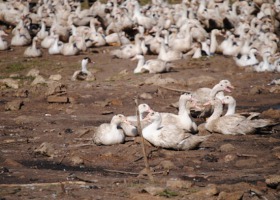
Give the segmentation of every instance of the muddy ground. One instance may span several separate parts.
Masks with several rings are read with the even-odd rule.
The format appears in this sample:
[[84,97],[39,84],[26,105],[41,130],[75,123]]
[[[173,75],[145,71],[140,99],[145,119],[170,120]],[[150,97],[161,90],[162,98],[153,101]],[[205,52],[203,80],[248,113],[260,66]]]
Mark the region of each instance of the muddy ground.
[[[18,80],[19,89],[8,88],[2,82],[0,93],[0,199],[166,199],[280,199],[280,136],[279,127],[274,127],[273,131],[267,131],[245,136],[230,136],[214,134],[198,148],[190,151],[174,151],[157,148],[146,144],[149,164],[154,172],[154,183],[146,175],[138,176],[145,166],[139,137],[127,139],[124,144],[109,146],[96,146],[89,140],[93,133],[92,129],[102,123],[109,122],[114,114],[135,115],[135,97],[144,94],[138,103],[148,103],[155,111],[178,112],[171,104],[179,99],[180,93],[152,84],[144,82],[154,74],[133,74],[133,70],[136,66],[136,61],[117,59],[113,59],[109,54],[110,50],[116,48],[107,46],[90,50],[77,56],[51,56],[44,50],[43,58],[23,58],[24,47],[17,47],[10,51],[0,52],[0,72],[1,79],[13,76],[13,80]],[[237,88],[230,94],[237,99],[237,112],[250,111],[263,112],[262,117],[279,118],[280,99],[279,88],[267,85],[273,78],[280,78],[278,73],[257,73],[247,69],[239,69],[231,58],[217,55],[210,58],[205,57],[199,60],[187,59],[174,62],[174,71],[160,75],[162,79],[173,78],[178,82],[165,85],[165,87],[191,91],[201,87],[211,87],[220,80],[227,79]],[[80,61],[86,55],[96,63],[89,68],[94,71],[96,80],[90,82],[78,81],[74,82],[70,80],[74,71],[80,68]],[[26,75],[32,69],[38,69],[41,76],[48,82],[32,85],[34,78]],[[50,89],[49,76],[59,74],[63,77],[58,82],[58,90]],[[203,123],[204,119],[194,118],[198,124]],[[206,135],[208,131],[202,131],[198,134]],[[147,60],[156,56],[146,56]]]

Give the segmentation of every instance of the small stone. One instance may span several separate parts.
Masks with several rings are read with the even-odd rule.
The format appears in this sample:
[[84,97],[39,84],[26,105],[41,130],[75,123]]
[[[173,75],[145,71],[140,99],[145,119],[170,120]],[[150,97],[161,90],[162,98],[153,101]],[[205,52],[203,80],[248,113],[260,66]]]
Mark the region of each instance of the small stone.
[[223,160],[224,160],[225,164],[226,163],[230,162],[236,159],[237,157],[238,156],[231,154],[229,154],[225,156]]
[[1,82],[7,86],[5,87],[13,88],[14,89],[18,89],[19,88],[19,84],[18,81],[10,78],[8,78],[0,80],[0,82]]
[[70,157],[70,161],[73,165],[77,166],[82,165],[84,164],[84,160],[80,157],[76,155]]
[[114,99],[110,101],[111,105],[116,106],[122,106],[123,104],[123,102],[119,99]]
[[43,143],[39,146],[39,147],[34,150],[35,153],[43,155],[49,157],[53,158],[54,157],[55,151],[53,144],[47,143],[49,142],[45,142]]
[[280,183],[280,175],[271,175],[267,177],[265,181],[268,186],[272,188],[277,188]]
[[47,99],[48,103],[70,103],[69,98],[66,96],[56,96],[52,95],[54,96],[48,96],[48,97]]
[[47,85],[48,87],[46,94],[46,96],[57,94],[61,94],[66,93],[66,88],[67,90],[66,86],[59,82],[55,81],[49,81]]
[[172,161],[168,160],[164,160],[160,162],[159,165],[156,166],[157,169],[162,169],[166,170],[175,169],[176,167],[174,163]]
[[236,150],[235,149],[235,147],[231,144],[225,144],[221,146],[220,149],[221,152],[228,152]]
[[244,193],[243,191],[239,191],[227,193],[228,192],[221,191],[223,192],[220,192],[218,197],[217,200],[238,200],[242,199],[242,197]]
[[166,184],[167,187],[175,189],[177,188],[182,189],[182,188],[186,189],[190,188],[195,184],[189,181],[186,181],[178,179],[177,179],[172,178],[168,180]]
[[6,104],[5,109],[7,111],[11,111],[20,110],[21,108],[24,104],[25,103],[21,100],[15,100],[11,102],[9,102]]
[[40,75],[36,76],[36,77],[31,84],[33,86],[39,84],[45,84],[46,82],[44,78]]
[[159,194],[163,192],[164,192],[165,188],[161,187],[154,186],[150,186],[145,188],[141,191],[146,192],[154,196]]
[[146,100],[147,99],[152,99],[153,98],[151,94],[147,93],[142,93],[139,97],[142,99]]
[[58,81],[62,79],[62,76],[60,74],[56,74],[54,75],[50,75],[49,79],[54,81]]
[[34,78],[38,76],[40,72],[38,69],[31,69],[27,74],[26,76],[34,77]]
[[276,85],[278,86],[274,86],[269,89],[269,92],[272,93],[280,93],[280,85]]

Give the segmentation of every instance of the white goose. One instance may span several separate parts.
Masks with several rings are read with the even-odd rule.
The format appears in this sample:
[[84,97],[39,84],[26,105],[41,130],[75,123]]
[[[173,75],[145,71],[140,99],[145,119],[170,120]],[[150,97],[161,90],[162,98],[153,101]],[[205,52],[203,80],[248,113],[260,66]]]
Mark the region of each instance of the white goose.
[[145,61],[145,59],[143,55],[137,55],[131,60],[133,60],[137,59],[138,61],[137,67],[134,69],[134,73],[143,73],[146,71],[148,71],[150,73],[159,73],[166,72],[170,71],[171,66],[170,65],[168,62],[158,59],[152,59]]
[[36,33],[37,38],[41,40],[42,42],[43,39],[49,35],[49,33],[46,29],[46,25],[44,20],[41,20],[41,28],[37,34]]
[[118,127],[122,122],[126,122],[126,119],[124,115],[120,114],[113,116],[110,123],[104,123],[99,126],[94,134],[93,139],[94,143],[98,145],[112,145],[117,144],[124,143],[125,137],[124,133],[122,129],[118,129]]
[[200,88],[193,92],[192,91],[193,98],[197,100],[201,103],[205,103],[214,98],[215,97],[221,99],[225,96],[224,95],[223,91],[231,92],[231,89],[235,89],[234,88],[230,82],[229,80],[222,80],[217,84],[211,89],[212,88]]
[[[226,96],[222,99],[222,103],[228,106],[227,111],[225,114],[225,116],[229,115],[233,115],[236,114],[236,101],[232,96]],[[242,115],[247,117],[247,119],[251,119],[255,117],[260,115],[262,113],[256,112],[241,112],[243,113],[239,113],[236,115]]]
[[2,37],[5,36],[9,36],[2,30],[0,30],[0,51],[6,50],[10,48],[8,41],[7,41]]
[[164,126],[161,124],[162,120],[162,117],[160,113],[156,112],[152,112],[148,114],[147,119],[148,120],[152,121],[152,123],[147,126],[143,129],[143,136],[144,138],[155,146],[169,149],[182,150],[188,150],[196,148],[200,143],[206,140],[209,136],[203,136],[193,135],[187,132],[175,125],[171,124]]
[[[41,47],[47,49],[49,49],[54,42],[56,38],[55,29],[53,28],[50,29],[50,34],[44,38],[41,42]],[[57,36],[59,37],[58,34]]]
[[75,39],[71,37],[72,38],[70,38],[68,43],[64,43],[61,49],[61,54],[66,56],[70,56],[77,55],[80,53],[80,49],[77,46]]
[[37,46],[38,38],[36,37],[34,37],[32,41],[32,44],[29,48],[28,46],[24,52],[24,57],[40,57],[42,56],[42,52],[40,48],[37,48]]
[[256,56],[256,53],[258,53],[258,50],[255,48],[251,48],[247,54],[243,54],[239,53],[238,55],[233,57],[234,60],[236,64],[240,67],[253,66],[258,64],[259,62]]
[[169,124],[173,124],[179,127],[180,128],[185,130],[191,133],[196,133],[198,132],[196,123],[193,121],[190,115],[190,109],[191,105],[189,104],[193,103],[193,99],[191,94],[185,93],[186,94],[182,94],[179,99],[179,110],[178,115],[171,113],[161,113],[162,119],[162,125],[164,126]]
[[[138,135],[137,124],[137,116],[127,116],[127,121],[131,124],[125,123],[121,123],[120,126],[123,130],[126,136],[130,136],[134,137]],[[141,120],[145,119],[144,118],[148,113],[153,112],[149,105],[145,104],[140,104],[138,107],[141,124],[142,129],[144,128],[145,124],[145,122]]]
[[59,42],[59,36],[57,35],[53,36],[55,37],[55,41],[54,42],[50,47],[48,50],[48,52],[50,55],[54,55],[61,54],[61,50],[63,46],[63,44],[60,40]]
[[127,59],[131,58],[139,54],[143,54],[141,46],[140,34],[137,34],[135,37],[135,44],[130,44],[124,45],[122,46],[118,49],[113,50],[110,52],[113,57]]
[[81,65],[81,70],[79,70],[75,71],[71,79],[72,81],[79,80],[84,80],[88,81],[95,80],[95,78],[92,74],[87,68],[87,66],[89,63],[93,63],[94,64],[89,57],[86,57],[82,60]]
[[265,52],[265,54],[264,52],[262,56],[263,60],[263,61],[259,63],[260,64],[254,66],[254,70],[258,72],[263,72],[267,71],[270,72],[275,70],[275,66],[269,62],[269,59],[268,59],[271,55],[271,53],[269,52]]
[[15,29],[15,34],[12,38],[11,41],[11,45],[14,46],[25,46],[30,44],[31,42],[31,38],[29,34],[30,33],[26,34],[26,30],[25,32],[24,28],[18,28],[20,29]]
[[205,127],[209,132],[214,132],[229,135],[242,135],[251,134],[256,132],[258,128],[262,128],[268,126],[274,125],[276,123],[271,120],[267,119],[257,119],[251,120],[251,119],[241,115],[235,114],[233,115],[221,116],[223,112],[223,107],[222,102],[221,100],[216,98],[216,99],[210,101],[210,102],[214,107],[214,111],[212,115],[208,118],[206,122]]
[[170,48],[166,46],[165,42],[161,37],[160,41],[161,39],[160,53],[159,51],[158,59],[168,62],[169,62],[182,59],[183,58],[183,54],[182,52],[169,49]]

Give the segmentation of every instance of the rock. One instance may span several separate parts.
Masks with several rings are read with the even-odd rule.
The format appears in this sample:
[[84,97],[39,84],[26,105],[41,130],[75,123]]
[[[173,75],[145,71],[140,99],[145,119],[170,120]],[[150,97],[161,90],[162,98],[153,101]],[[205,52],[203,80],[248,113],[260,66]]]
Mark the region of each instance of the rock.
[[25,89],[20,89],[16,91],[14,95],[16,97],[18,97],[27,98],[29,94],[29,91]]
[[9,158],[8,158],[4,160],[5,161],[1,163],[1,167],[2,166],[10,168],[22,168],[23,166],[23,165],[16,161]]
[[280,85],[276,85],[278,86],[274,86],[269,89],[269,92],[272,93],[280,93]]
[[66,86],[59,82],[55,81],[49,81],[47,84],[48,88],[46,94],[46,96],[57,94],[62,94],[66,93],[67,88],[66,87]]
[[146,192],[154,196],[159,194],[163,192],[164,192],[165,188],[156,186],[149,186],[145,188],[141,191],[144,192]]
[[236,167],[243,168],[248,168],[255,167],[256,163],[257,165],[257,160],[253,158],[249,158],[251,159],[246,159],[238,160],[235,164]]
[[225,156],[223,160],[225,163],[232,162],[230,161],[236,160],[237,156],[233,154],[229,154]]
[[26,76],[34,77],[34,78],[38,76],[40,72],[39,71],[38,69],[31,69],[27,74]]
[[70,101],[68,97],[66,96],[59,96],[51,95],[53,96],[48,96],[47,98],[47,102],[50,103],[70,103]]
[[20,110],[21,108],[24,104],[25,103],[21,100],[15,100],[11,102],[8,102],[5,106],[5,110],[7,111],[11,111]]
[[168,160],[164,160],[160,162],[156,167],[156,169],[162,169],[166,170],[175,169],[176,167],[174,163],[172,161]]
[[188,86],[193,85],[197,85],[201,84],[205,85],[209,85],[209,84],[218,82],[214,77],[201,75],[201,76],[196,77],[192,77],[187,80],[187,84]]
[[47,142],[42,143],[38,148],[35,148],[34,152],[38,154],[39,154],[52,158],[54,157],[55,153],[54,145]]
[[20,78],[20,74],[10,74],[9,77],[12,78]]
[[239,191],[227,193],[228,192],[221,191],[223,192],[220,192],[218,197],[217,200],[238,200],[242,199],[242,197],[244,193],[243,191]]
[[263,87],[259,86],[252,86],[252,87],[249,92],[249,94],[260,94],[265,93],[265,89]]
[[278,110],[273,109],[269,109],[269,110],[264,111],[260,114],[260,118],[267,118],[280,119],[280,112],[279,108]]
[[110,102],[111,105],[116,106],[122,106],[123,104],[122,100],[118,99],[112,99]]
[[182,188],[186,189],[191,188],[194,184],[193,182],[187,181],[182,180],[174,178],[172,178],[168,180],[166,184],[167,187],[170,188],[175,189],[177,188],[182,189]]
[[142,99],[146,100],[147,99],[152,99],[153,98],[151,94],[149,93],[142,93],[139,97]]
[[46,82],[44,78],[40,75],[36,76],[36,77],[31,84],[33,86],[37,85],[38,84],[45,84]]
[[56,75],[50,75],[49,80],[56,81],[60,81],[62,78],[63,77],[59,74],[54,74]]
[[214,184],[210,184],[208,185],[204,188],[195,193],[193,193],[189,195],[188,196],[189,199],[195,200],[208,199],[212,199],[210,198],[218,194],[219,193],[216,185]]
[[0,80],[1,83],[5,84],[5,86],[10,88],[17,89],[19,88],[19,85],[18,80],[16,80],[9,78],[4,79]]
[[73,165],[78,166],[83,165],[84,164],[84,160],[79,156],[75,155],[70,157],[70,161]]
[[272,188],[277,188],[280,183],[280,175],[271,175],[267,177],[265,181],[268,186]]
[[220,149],[221,152],[228,152],[236,150],[235,149],[235,147],[231,144],[225,144],[221,146]]

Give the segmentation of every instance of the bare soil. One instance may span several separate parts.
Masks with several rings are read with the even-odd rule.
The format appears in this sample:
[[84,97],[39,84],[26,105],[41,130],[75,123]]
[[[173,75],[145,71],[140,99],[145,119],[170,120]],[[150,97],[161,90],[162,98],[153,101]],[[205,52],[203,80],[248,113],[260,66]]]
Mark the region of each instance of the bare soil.
[[[0,52],[0,75],[3,79],[15,73],[20,81],[20,89],[7,88],[1,85],[0,96],[0,199],[163,199],[167,198],[180,199],[195,199],[192,195],[214,183],[218,192],[207,197],[206,193],[196,199],[227,199],[221,197],[223,192],[234,194],[241,191],[240,199],[280,199],[279,185],[270,185],[265,182],[268,178],[280,175],[280,136],[279,127],[274,127],[273,131],[261,132],[255,135],[233,136],[214,134],[197,149],[188,151],[175,151],[157,148],[146,144],[149,164],[155,172],[153,184],[147,176],[138,176],[139,172],[145,168],[139,137],[129,139],[123,144],[108,146],[96,146],[89,140],[93,133],[91,129],[103,123],[108,123],[114,114],[135,115],[135,97],[145,93],[151,94],[151,99],[139,99],[139,103],[147,103],[156,111],[177,113],[176,108],[169,106],[179,99],[180,93],[159,86],[143,83],[154,74],[132,74],[137,63],[131,60],[113,59],[109,53],[114,47],[94,48],[77,56],[51,56],[44,50],[43,58],[23,58],[24,47],[17,47],[10,51]],[[280,77],[275,73],[258,73],[237,67],[231,58],[217,55],[211,58],[180,60],[173,63],[175,68],[172,72],[161,74],[162,78],[171,77],[184,83],[169,84],[166,87],[192,91],[200,87],[211,87],[223,79],[229,79],[235,88],[231,95],[237,99],[237,112],[250,111],[262,112],[269,110],[277,114],[272,116],[263,114],[264,117],[273,117],[279,120],[280,92],[271,92],[272,86],[267,85],[272,79]],[[64,85],[66,92],[62,96],[69,98],[69,103],[48,103],[46,93],[48,89],[47,83],[31,86],[32,78],[25,76],[32,69],[38,69],[43,77],[48,80],[49,76],[55,74],[63,75],[60,83]],[[70,80],[74,71],[80,68],[80,62],[86,55],[96,63],[91,67],[97,80],[91,82]],[[192,184],[192,187],[167,187],[166,183],[176,178]],[[142,190],[149,186],[156,186],[167,188],[155,197]],[[15,100],[20,100],[23,104],[19,110],[6,111],[7,104]],[[213,77],[212,81],[203,80],[199,83],[193,84],[187,80],[203,76]],[[233,149],[224,150],[221,146],[232,145]],[[203,123],[205,119],[194,118],[198,124]],[[198,134],[210,134],[204,130]],[[147,60],[156,56],[146,56]]]

